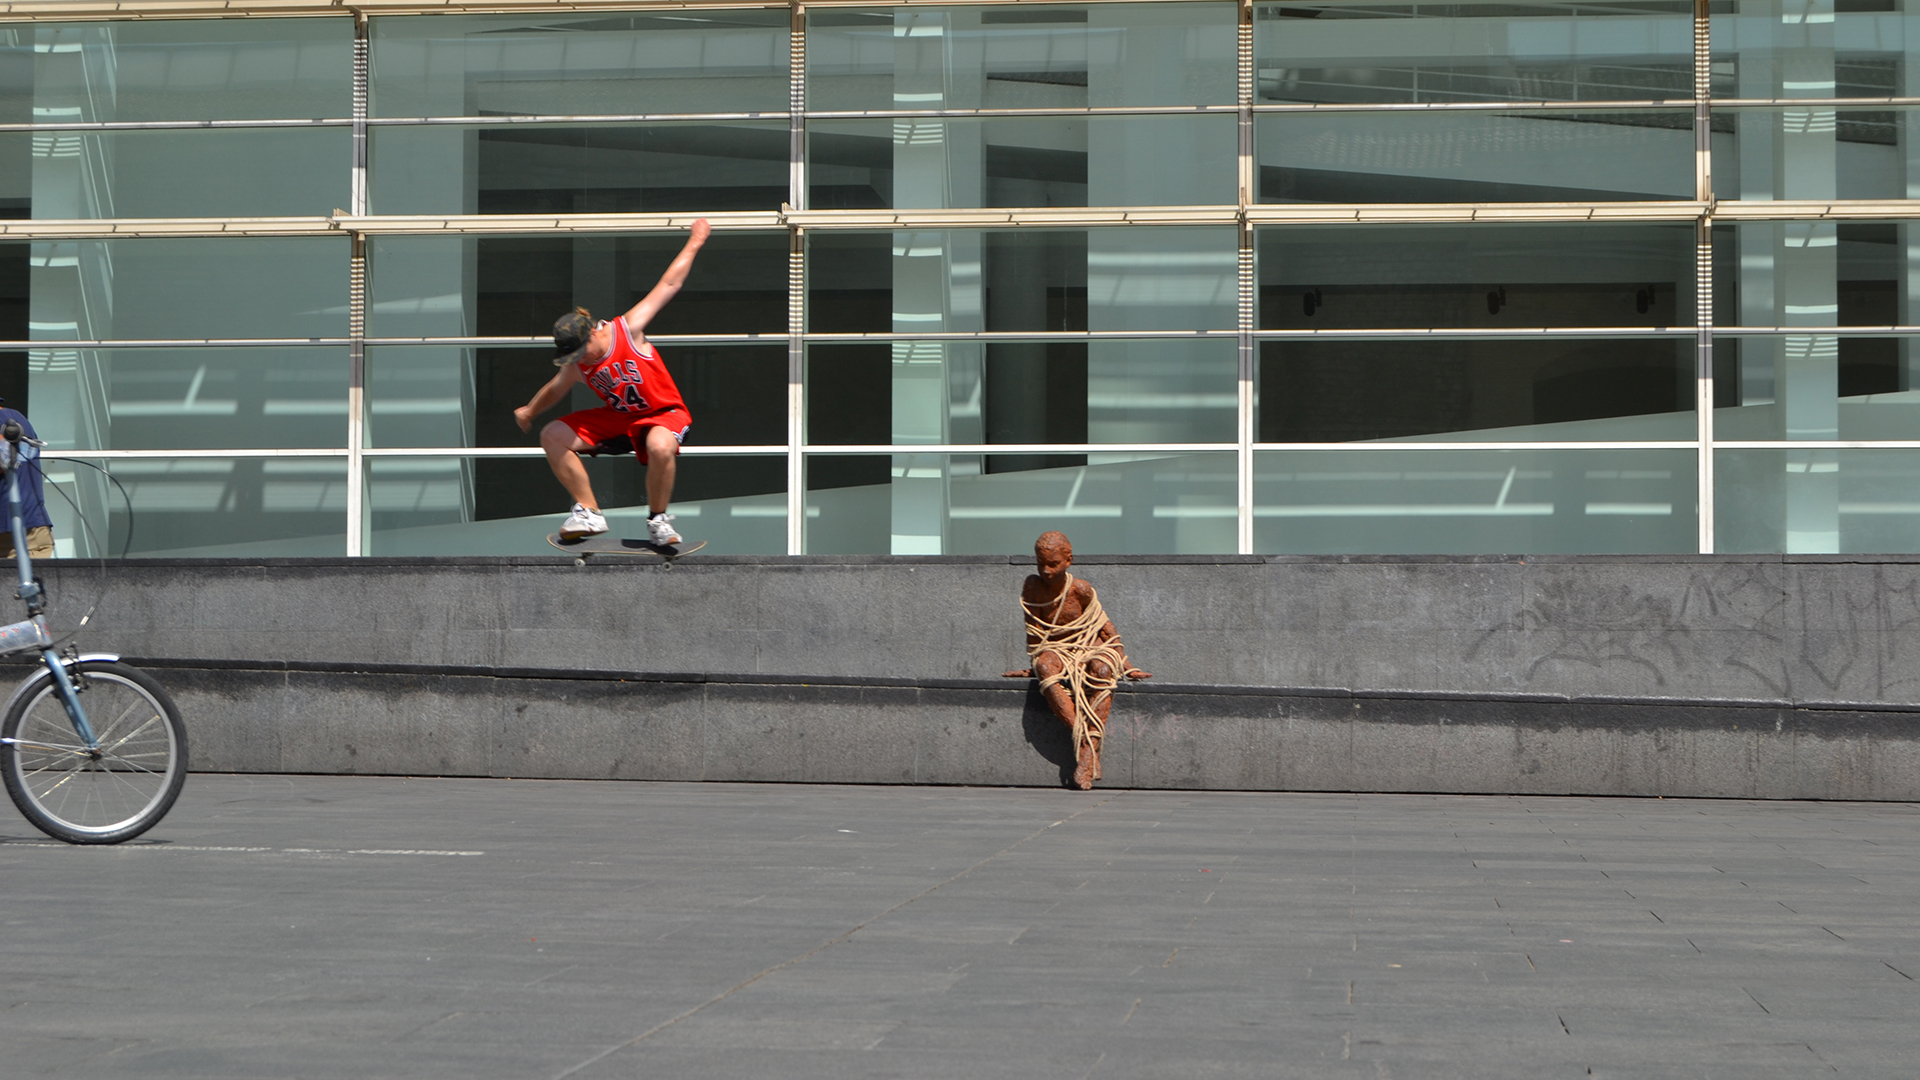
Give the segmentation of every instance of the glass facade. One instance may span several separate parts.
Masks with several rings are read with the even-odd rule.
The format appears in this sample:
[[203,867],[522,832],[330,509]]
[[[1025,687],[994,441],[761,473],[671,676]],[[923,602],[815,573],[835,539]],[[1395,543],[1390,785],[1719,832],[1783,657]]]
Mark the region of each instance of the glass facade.
[[[440,555],[536,552],[569,501],[511,412],[551,376],[549,326],[566,309],[619,312],[652,286],[698,215],[717,227],[683,293],[649,327],[694,416],[673,504],[686,532],[716,553],[976,554],[1025,552],[1040,530],[1063,528],[1084,553],[1920,552],[1920,154],[1920,0],[1636,0],[1632,3],[1128,2],[541,10],[249,19],[245,3],[125,0],[121,19],[0,21],[0,398],[27,411],[45,439],[61,555]],[[645,469],[630,456],[588,462],[616,528],[643,515]]]

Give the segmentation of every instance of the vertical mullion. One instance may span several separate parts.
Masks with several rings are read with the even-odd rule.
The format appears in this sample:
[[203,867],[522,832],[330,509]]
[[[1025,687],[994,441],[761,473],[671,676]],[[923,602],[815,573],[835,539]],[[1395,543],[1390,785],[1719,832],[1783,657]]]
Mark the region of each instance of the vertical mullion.
[[[367,269],[365,234],[353,233],[350,242],[348,317],[349,354],[347,428],[346,556],[359,557],[366,553],[367,542],[363,448],[365,444],[364,406]],[[353,123],[351,142],[350,214],[364,217],[368,211],[367,186],[367,136],[369,57],[369,25],[365,13],[355,13],[351,96]]]
[[1698,550],[1702,555],[1715,552],[1714,398],[1713,325],[1714,294],[1712,240],[1713,208],[1711,108],[1710,0],[1694,0],[1694,53],[1693,57],[1696,199],[1706,206],[1695,227],[1696,366]]
[[[804,459],[802,453],[804,429],[804,339],[806,307],[805,238],[799,227],[789,225],[788,282],[787,471],[787,555],[798,555],[804,552],[806,497]],[[790,27],[790,86],[789,207],[806,207],[805,130],[806,81],[805,76],[805,7],[797,3],[793,6]]]
[[364,495],[365,485],[363,448],[365,441],[364,409],[366,312],[366,236],[355,232],[351,238],[348,309],[349,363],[347,426],[347,494],[346,517],[347,555],[352,558],[365,554],[366,539]]
[[1247,220],[1247,209],[1253,203],[1255,178],[1252,105],[1255,85],[1252,0],[1240,0],[1237,44],[1238,162],[1239,244],[1237,270],[1238,379],[1237,384],[1237,553],[1253,553],[1253,503],[1254,379],[1256,291],[1253,231]]

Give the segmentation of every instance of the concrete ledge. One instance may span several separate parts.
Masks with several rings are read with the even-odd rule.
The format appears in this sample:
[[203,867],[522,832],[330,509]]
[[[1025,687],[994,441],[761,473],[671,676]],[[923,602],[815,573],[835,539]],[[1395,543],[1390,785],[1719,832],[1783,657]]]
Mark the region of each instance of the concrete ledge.
[[[1027,681],[652,673],[382,664],[129,659],[157,671],[187,717],[197,771],[791,782],[1051,786],[1063,783],[1072,763],[1067,737]],[[1122,688],[1108,733],[1105,786],[1173,789],[1605,794],[1910,801],[1920,799],[1920,712],[1906,708],[1729,701],[1148,684]]]

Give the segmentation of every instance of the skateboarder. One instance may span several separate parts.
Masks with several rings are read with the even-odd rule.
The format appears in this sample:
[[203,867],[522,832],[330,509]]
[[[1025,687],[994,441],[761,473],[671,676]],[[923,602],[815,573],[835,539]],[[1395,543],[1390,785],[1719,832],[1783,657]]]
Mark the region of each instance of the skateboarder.
[[608,528],[579,455],[634,452],[646,460],[650,541],[665,546],[682,541],[667,511],[673,487],[677,455],[692,422],[681,395],[655,349],[642,332],[649,322],[681,289],[711,228],[703,217],[692,224],[690,238],[648,294],[620,318],[595,323],[584,307],[561,317],[554,323],[555,365],[562,369],[523,406],[513,411],[520,429],[531,432],[534,419],[566,398],[572,387],[583,380],[606,404],[601,407],[571,413],[544,426],[539,437],[554,474],[576,501],[569,516],[559,528],[560,537],[570,540],[605,532]]

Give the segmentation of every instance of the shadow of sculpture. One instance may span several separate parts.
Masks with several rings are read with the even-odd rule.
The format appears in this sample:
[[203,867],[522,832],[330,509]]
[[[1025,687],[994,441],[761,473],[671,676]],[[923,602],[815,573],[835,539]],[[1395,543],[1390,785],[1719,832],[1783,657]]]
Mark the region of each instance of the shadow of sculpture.
[[1042,757],[1059,768],[1061,786],[1071,788],[1077,762],[1070,729],[1059,721],[1039,692],[1037,680],[1029,683],[1022,711],[1021,722],[1025,739]]

